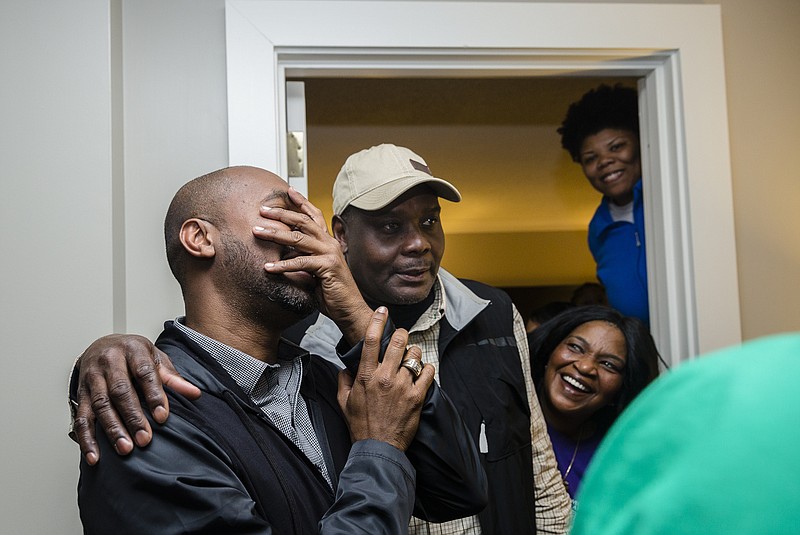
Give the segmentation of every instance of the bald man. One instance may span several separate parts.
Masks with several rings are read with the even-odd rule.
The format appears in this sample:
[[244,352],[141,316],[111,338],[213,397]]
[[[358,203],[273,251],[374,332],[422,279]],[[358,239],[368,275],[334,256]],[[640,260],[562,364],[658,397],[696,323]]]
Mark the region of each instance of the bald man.
[[[434,369],[421,363],[419,348],[406,349],[406,331],[385,332],[388,315],[384,306],[373,312],[361,298],[334,238],[327,234],[321,212],[274,174],[250,166],[218,170],[187,183],[174,197],[164,222],[168,263],[183,292],[186,315],[167,322],[156,343],[188,383],[174,382],[167,398],[171,415],[168,423],[147,422],[147,432],[158,438],[129,457],[108,454],[121,447],[103,435],[84,453],[77,495],[85,533],[404,533],[412,512],[443,519],[484,507],[486,487],[478,456],[456,411],[433,385]],[[343,358],[351,366],[340,374],[337,367],[281,339],[282,330],[319,307],[336,318],[352,348]],[[76,433],[84,435],[93,429],[93,420],[79,413]],[[447,444],[448,452],[431,454],[437,443]],[[421,436],[416,436],[421,416],[425,421]],[[104,393],[88,392],[95,400]]]

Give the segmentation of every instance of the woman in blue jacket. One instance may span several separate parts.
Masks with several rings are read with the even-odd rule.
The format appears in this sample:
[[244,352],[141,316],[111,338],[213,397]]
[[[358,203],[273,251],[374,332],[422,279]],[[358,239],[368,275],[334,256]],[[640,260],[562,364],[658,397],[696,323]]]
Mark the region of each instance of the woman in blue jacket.
[[610,305],[626,315],[636,317],[649,326],[649,318],[640,152],[639,144],[638,97],[636,89],[619,86],[602,85],[583,94],[580,100],[570,105],[566,116],[558,132],[561,136],[562,146],[581,167],[590,184],[604,196],[589,225],[588,242],[597,266],[597,277],[605,287]]

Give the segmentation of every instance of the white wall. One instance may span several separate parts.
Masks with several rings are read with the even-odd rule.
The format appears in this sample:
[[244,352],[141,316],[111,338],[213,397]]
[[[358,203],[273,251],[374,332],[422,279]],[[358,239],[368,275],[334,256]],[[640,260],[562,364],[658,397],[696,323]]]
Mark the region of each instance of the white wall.
[[[67,437],[66,381],[73,359],[93,339],[114,329],[115,317],[118,329],[154,336],[160,329],[160,320],[182,313],[179,292],[167,269],[163,253],[162,223],[167,204],[179,185],[200,173],[227,165],[227,132],[224,49],[224,2],[190,0],[121,2],[117,0],[1,1],[0,8],[0,221],[3,229],[0,268],[0,299],[3,372],[0,388],[5,413],[2,446],[3,499],[0,503],[3,533],[68,534],[81,532],[76,503],[78,448]],[[124,190],[126,234],[113,236],[119,246],[124,239],[128,257],[114,257],[112,246],[112,178]],[[123,61],[114,60],[114,70],[121,69],[124,93],[116,89],[112,102],[111,44],[121,41]],[[112,109],[120,110],[117,145],[125,150],[112,160]],[[112,9],[121,9],[121,29],[109,22]],[[129,288],[114,300],[114,283]],[[124,215],[117,205],[116,217]]]
[[157,0],[122,2],[125,147],[126,223],[127,331],[153,336],[161,330],[162,320],[183,313],[183,308],[178,287],[168,270],[164,253],[163,220],[170,200],[180,186],[196,176],[227,165],[227,118],[223,0],[175,0],[168,2]]
[[66,378],[72,360],[89,339],[112,329],[111,208],[111,163],[108,2],[85,0],[66,3],[41,1],[3,2],[0,6],[0,214],[2,233],[0,269],[0,336],[4,372],[0,378],[3,413],[2,466],[3,498],[0,502],[2,533],[79,533],[75,502],[78,450],[67,437]]

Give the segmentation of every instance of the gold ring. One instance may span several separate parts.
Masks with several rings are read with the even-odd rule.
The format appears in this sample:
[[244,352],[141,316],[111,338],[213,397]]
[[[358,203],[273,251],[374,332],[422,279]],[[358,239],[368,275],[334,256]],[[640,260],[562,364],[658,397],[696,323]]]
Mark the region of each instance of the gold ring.
[[415,378],[419,377],[421,373],[423,368],[423,364],[419,360],[412,358],[408,358],[403,360],[400,367],[405,367],[413,373]]

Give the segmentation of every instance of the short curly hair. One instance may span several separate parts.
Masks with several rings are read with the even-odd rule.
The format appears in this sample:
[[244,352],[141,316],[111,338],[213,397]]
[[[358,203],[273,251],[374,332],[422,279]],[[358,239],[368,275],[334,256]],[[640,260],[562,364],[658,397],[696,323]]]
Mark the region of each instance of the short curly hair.
[[607,128],[612,128],[630,131],[638,137],[639,133],[638,98],[637,90],[617,83],[613,87],[604,84],[590,90],[582,96],[580,100],[570,105],[565,118],[557,131],[561,136],[561,143],[563,148],[568,151],[574,162],[580,162],[580,153],[582,144],[586,137],[593,135]]

